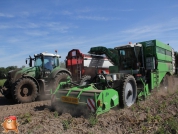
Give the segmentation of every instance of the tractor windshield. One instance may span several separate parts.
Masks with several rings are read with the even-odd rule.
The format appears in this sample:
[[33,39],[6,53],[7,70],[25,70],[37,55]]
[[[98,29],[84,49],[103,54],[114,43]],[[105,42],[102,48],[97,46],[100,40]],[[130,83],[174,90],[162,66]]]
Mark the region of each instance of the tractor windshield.
[[36,57],[35,56],[35,61],[34,66],[41,66],[42,68],[42,60],[40,56]]
[[45,68],[51,70],[55,68],[57,66],[59,66],[59,58],[54,56],[55,57],[49,56],[44,56],[44,64],[42,61],[42,60],[41,56],[37,56],[35,59],[35,66],[39,66],[42,67],[42,65],[44,65]]
[[127,49],[122,49],[118,50],[119,54],[119,68],[120,70],[135,69],[136,61],[135,52],[134,54],[134,49],[132,48],[125,48]]
[[51,70],[55,68],[57,66],[59,66],[59,62],[58,57],[44,56],[44,67],[47,69]]

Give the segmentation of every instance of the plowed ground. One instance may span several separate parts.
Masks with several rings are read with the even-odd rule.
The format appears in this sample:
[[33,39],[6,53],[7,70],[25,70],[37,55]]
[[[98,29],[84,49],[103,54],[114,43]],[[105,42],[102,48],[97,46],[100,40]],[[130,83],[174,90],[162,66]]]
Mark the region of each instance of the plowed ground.
[[[14,105],[14,108],[9,108],[11,109],[5,108],[0,106],[0,123],[3,123],[5,117],[10,116],[8,115],[13,115],[17,116],[17,120],[20,125],[19,128],[19,134],[81,134],[127,134],[131,134],[129,133],[138,134],[150,134],[155,133],[159,134],[169,133],[174,134],[178,133],[178,86],[177,88],[178,83],[178,78],[175,78],[175,82],[177,85],[174,86],[174,88],[167,90],[154,90],[149,97],[144,100],[138,100],[132,107],[124,109],[115,108],[111,110],[107,113],[100,115],[96,118],[92,115],[84,116],[82,115],[78,117],[73,116],[66,112],[61,114],[56,111],[52,111],[50,107],[50,101],[43,102],[41,106],[39,103],[34,103],[27,105],[18,104],[18,106]],[[0,133],[4,130],[0,127]],[[13,132],[9,132],[9,134],[15,133]]]

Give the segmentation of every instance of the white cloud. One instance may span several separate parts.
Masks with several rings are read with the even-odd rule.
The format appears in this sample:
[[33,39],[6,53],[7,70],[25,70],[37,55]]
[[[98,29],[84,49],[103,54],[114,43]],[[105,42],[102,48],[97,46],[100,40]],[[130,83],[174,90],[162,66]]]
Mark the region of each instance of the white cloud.
[[61,14],[64,15],[72,15],[73,13],[69,11],[65,10],[66,11],[62,11]]
[[110,18],[106,17],[94,16],[84,16],[81,15],[77,16],[77,19],[83,19],[90,20],[103,21],[107,21],[113,19],[111,20],[116,19],[118,18]]
[[86,13],[95,11],[97,9],[92,9],[87,7],[82,9],[77,9],[76,12],[79,13]]
[[30,13],[26,11],[22,11],[24,12],[20,12],[19,15],[22,17],[29,17],[30,15]]
[[13,18],[14,16],[15,15],[8,14],[0,13],[0,17]]
[[0,24],[0,29],[6,29],[11,28],[11,26],[7,24]]
[[44,36],[49,34],[49,32],[36,30],[27,30],[29,31],[25,31],[25,34],[32,36]]

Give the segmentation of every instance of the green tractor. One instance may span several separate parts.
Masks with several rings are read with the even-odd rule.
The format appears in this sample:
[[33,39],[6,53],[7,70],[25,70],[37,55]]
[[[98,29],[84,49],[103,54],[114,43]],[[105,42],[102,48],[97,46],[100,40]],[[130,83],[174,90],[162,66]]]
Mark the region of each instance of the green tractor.
[[91,48],[89,52],[90,54],[94,54],[101,55],[105,54],[109,60],[113,63],[114,66],[110,66],[109,69],[110,74],[106,74],[102,71],[101,74],[97,74],[94,79],[88,76],[84,77],[79,86],[74,85],[68,86],[70,82],[64,82],[58,85],[55,91],[52,91],[52,95],[51,100],[52,104],[59,105],[59,103],[64,103],[72,107],[84,106],[86,110],[88,108],[97,115],[101,114],[108,111],[112,108],[118,106],[122,107],[122,108],[131,106],[135,103],[137,99],[142,98],[146,98],[150,93],[153,89],[162,87],[165,90],[169,90],[171,76],[175,73],[175,58],[173,49],[168,45],[161,42],[157,40],[151,40],[133,44],[129,43],[129,44],[123,46],[119,46],[112,49],[100,46]]
[[[43,100],[46,99],[50,99],[50,89],[54,88],[55,89],[60,82],[65,81],[71,77],[71,73],[66,69],[64,68],[60,68],[59,63],[59,59],[61,56],[56,53],[57,54],[45,53],[35,54],[33,59],[30,55],[26,60],[26,65],[29,60],[29,67],[21,68],[15,70],[9,71],[6,77],[7,80],[5,82],[1,90],[0,90],[3,95],[8,99],[12,99],[17,103],[27,103],[35,101],[38,98]],[[31,64],[35,63],[34,64],[34,65]]]

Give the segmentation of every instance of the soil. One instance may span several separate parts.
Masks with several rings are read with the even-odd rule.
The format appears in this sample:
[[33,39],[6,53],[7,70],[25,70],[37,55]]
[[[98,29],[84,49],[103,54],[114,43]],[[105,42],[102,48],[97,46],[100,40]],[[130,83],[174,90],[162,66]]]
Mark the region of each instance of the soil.
[[[12,105],[12,102],[8,101],[0,95],[0,123],[3,123],[5,117],[8,117],[9,115],[13,115],[17,117],[17,121],[20,125],[18,127],[20,134],[116,134],[139,134],[170,133],[174,134],[178,133],[178,82],[177,84],[178,78],[175,78],[171,85],[176,84],[173,88],[169,89],[155,89],[150,93],[152,94],[145,99],[147,100],[139,100],[132,106],[130,108],[120,109],[116,107],[111,110],[110,111],[95,118],[95,116],[91,114],[86,115],[81,115],[73,116],[66,111],[62,113],[57,112],[52,110],[50,106],[50,101],[35,102],[27,104],[20,104]],[[3,130],[3,127],[0,127],[0,134]],[[7,134],[12,134],[15,132],[11,131]]]

